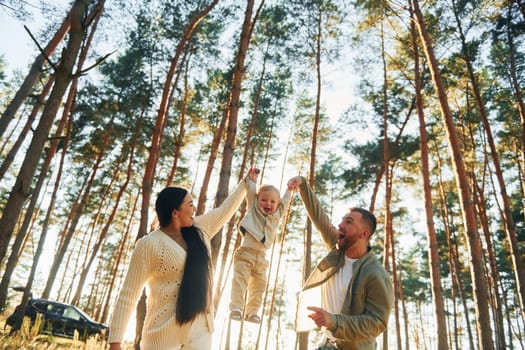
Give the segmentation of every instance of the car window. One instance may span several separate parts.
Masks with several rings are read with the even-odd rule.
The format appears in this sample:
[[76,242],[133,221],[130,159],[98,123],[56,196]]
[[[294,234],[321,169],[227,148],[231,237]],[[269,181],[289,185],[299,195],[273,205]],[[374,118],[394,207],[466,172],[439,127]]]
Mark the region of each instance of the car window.
[[64,310],[64,317],[71,318],[69,319],[80,320],[81,318],[81,316],[74,308],[68,307]]
[[64,308],[60,305],[50,304],[48,304],[47,311],[50,313],[55,314],[61,316],[63,315]]
[[82,310],[77,308],[75,308],[75,311],[81,314],[83,318],[87,320],[87,321],[94,322],[92,318],[86,313]]
[[35,302],[34,304],[33,302],[33,307],[39,312],[43,312],[48,309],[46,308],[48,307],[47,303],[43,302]]

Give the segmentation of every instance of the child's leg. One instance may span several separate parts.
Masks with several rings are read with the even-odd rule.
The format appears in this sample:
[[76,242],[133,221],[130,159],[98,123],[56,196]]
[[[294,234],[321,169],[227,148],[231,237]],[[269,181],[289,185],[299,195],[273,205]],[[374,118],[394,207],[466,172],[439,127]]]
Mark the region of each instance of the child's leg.
[[242,312],[245,302],[244,297],[253,266],[254,266],[254,255],[247,251],[242,246],[234,252],[234,272],[232,280],[230,310],[239,310]]
[[269,264],[265,257],[265,254],[259,254],[253,268],[251,276],[248,283],[248,300],[246,306],[246,315],[257,315],[261,306],[264,294],[266,288],[267,278],[267,272]]

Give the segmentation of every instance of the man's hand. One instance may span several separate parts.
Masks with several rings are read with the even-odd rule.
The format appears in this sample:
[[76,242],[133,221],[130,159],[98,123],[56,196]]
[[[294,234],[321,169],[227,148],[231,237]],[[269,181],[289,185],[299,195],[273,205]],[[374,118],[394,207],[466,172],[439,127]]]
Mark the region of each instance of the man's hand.
[[288,188],[288,190],[293,191],[299,190],[299,188],[302,182],[302,177],[300,176],[295,176],[289,180],[287,184]]
[[331,314],[323,309],[318,307],[310,306],[306,308],[314,312],[308,315],[308,317],[312,319],[318,327],[320,327],[324,326],[326,328],[330,330],[332,329]]
[[110,343],[110,345],[109,350],[121,350],[121,344],[119,343]]

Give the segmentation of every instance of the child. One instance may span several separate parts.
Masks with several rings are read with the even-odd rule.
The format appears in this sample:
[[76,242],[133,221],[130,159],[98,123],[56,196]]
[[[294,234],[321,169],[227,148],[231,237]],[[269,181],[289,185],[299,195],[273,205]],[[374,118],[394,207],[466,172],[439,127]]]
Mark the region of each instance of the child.
[[247,288],[248,293],[245,311],[245,321],[260,323],[261,319],[257,314],[262,303],[263,295],[266,287],[268,263],[266,253],[273,243],[275,234],[278,228],[280,218],[285,214],[291,199],[291,192],[287,189],[285,194],[281,200],[279,191],[276,187],[269,185],[261,186],[256,194],[256,183],[248,182],[247,204],[248,208],[245,216],[239,224],[239,229],[243,236],[241,246],[234,252],[234,272],[232,284],[230,308],[230,318],[234,320],[241,320],[243,307],[245,303],[245,293]]

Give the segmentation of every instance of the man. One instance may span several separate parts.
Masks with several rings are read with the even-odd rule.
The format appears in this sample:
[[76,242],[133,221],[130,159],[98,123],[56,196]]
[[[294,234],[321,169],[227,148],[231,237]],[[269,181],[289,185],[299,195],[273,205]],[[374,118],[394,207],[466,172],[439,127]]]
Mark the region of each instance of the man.
[[352,208],[343,217],[341,222],[337,228],[333,225],[304,177],[298,176],[289,180],[288,185],[289,190],[298,190],[307,212],[308,216],[322,236],[324,242],[329,251],[312,272],[305,283],[302,291],[319,286],[321,290],[321,307],[307,307],[313,312],[309,316],[318,327],[324,327],[326,338],[320,349],[364,350],[376,349],[376,338],[386,329],[393,302],[393,292],[390,277],[371,250],[370,239],[376,228],[376,217],[367,210],[360,208]]

